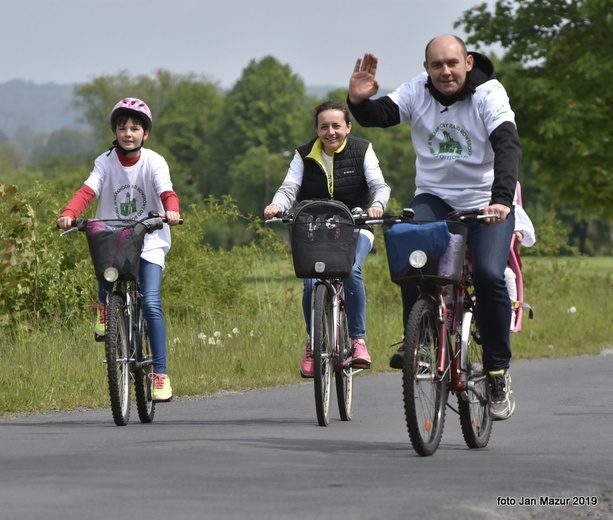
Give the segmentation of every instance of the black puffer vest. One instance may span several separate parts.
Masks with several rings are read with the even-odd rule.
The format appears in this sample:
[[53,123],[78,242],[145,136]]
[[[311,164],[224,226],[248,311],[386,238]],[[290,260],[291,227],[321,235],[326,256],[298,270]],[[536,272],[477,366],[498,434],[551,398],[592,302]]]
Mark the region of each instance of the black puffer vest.
[[304,171],[302,184],[298,196],[298,201],[313,199],[331,199],[338,200],[344,203],[351,209],[356,207],[367,208],[370,200],[370,193],[365,178],[363,165],[366,152],[370,143],[367,140],[348,135],[344,148],[340,151],[335,153],[333,159],[333,181],[332,194],[330,194],[324,166],[317,152],[313,153],[317,138],[296,149],[304,161]]

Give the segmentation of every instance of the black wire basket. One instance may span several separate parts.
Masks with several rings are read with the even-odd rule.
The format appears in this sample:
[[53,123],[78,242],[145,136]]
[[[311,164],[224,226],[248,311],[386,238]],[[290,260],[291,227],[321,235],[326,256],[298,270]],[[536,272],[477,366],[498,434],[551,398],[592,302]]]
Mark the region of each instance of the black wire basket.
[[292,222],[289,226],[292,255],[295,273],[298,278],[347,278],[351,273],[355,258],[355,254],[360,230],[354,223],[354,219],[347,207],[339,201],[328,200],[326,201],[304,201],[296,209]]
[[138,222],[117,220],[89,220],[85,225],[85,231],[96,276],[98,280],[104,280],[104,271],[113,266],[119,273],[119,280],[136,280],[138,276],[141,255],[143,248],[145,236],[148,230],[146,226]]

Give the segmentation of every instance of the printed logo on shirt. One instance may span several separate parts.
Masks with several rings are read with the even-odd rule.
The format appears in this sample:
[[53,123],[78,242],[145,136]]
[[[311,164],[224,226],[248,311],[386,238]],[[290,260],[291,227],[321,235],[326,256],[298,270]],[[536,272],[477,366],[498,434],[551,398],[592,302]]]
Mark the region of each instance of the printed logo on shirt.
[[467,132],[462,128],[452,123],[441,123],[428,137],[428,144],[429,152],[433,157],[451,161],[462,157],[465,158],[472,156],[472,142]]
[[505,105],[499,107],[494,111],[493,120],[494,121],[495,121],[506,115],[510,111],[510,107],[506,104],[503,104]]
[[139,187],[135,185],[124,185],[114,192],[114,207],[117,218],[122,219],[139,219],[144,213],[147,202],[146,196],[143,190]]

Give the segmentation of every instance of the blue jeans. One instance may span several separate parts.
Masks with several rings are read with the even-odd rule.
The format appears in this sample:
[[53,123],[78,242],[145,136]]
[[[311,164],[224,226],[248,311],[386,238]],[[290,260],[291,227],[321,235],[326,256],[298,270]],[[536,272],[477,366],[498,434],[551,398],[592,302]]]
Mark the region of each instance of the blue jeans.
[[[151,263],[141,258],[139,270],[139,287],[141,294],[141,303],[143,314],[147,324],[148,335],[153,356],[154,372],[158,374],[167,374],[166,350],[166,327],[161,305],[161,295],[162,267],[156,264]],[[113,291],[113,283],[99,282],[98,296],[100,302],[106,305],[107,297]]]
[[[487,226],[477,222],[470,223],[468,233],[468,245],[470,252],[473,270],[473,280],[477,305],[476,321],[482,339],[484,367],[489,371],[509,368],[511,352],[509,323],[511,319],[511,304],[504,278],[504,271],[508,261],[511,240],[515,224],[515,216],[512,211],[505,221]],[[415,221],[444,220],[453,209],[438,197],[428,194],[416,195],[410,207],[415,211]],[[411,308],[417,297],[415,288],[406,286],[401,288],[402,294],[404,323],[406,323]]]
[[[346,306],[348,318],[349,333],[351,338],[364,338],[366,334],[366,295],[363,281],[362,266],[366,258],[372,247],[370,240],[364,234],[360,233],[355,255],[355,260],[350,277],[343,280]],[[311,296],[315,281],[312,279],[305,279],[302,303],[306,326],[307,334],[310,334]]]

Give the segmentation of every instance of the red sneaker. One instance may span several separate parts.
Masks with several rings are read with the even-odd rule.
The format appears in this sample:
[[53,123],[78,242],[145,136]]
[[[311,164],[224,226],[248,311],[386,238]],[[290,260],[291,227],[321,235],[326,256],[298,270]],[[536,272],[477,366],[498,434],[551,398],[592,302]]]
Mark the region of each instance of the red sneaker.
[[301,376],[304,378],[314,378],[314,364],[312,351],[311,347],[311,343],[310,339],[307,339],[306,344],[305,354],[302,361],[301,366]]
[[371,365],[371,358],[367,350],[366,344],[363,339],[359,338],[355,338],[352,342],[353,352],[353,363],[359,365]]

